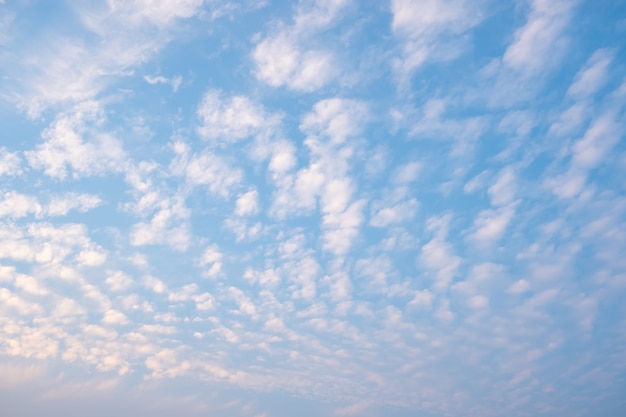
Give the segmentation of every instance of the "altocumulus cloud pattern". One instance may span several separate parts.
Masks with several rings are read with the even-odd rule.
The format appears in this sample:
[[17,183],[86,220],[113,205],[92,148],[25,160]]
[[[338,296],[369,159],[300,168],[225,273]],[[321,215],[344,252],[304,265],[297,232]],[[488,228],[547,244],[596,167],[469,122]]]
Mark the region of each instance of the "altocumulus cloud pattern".
[[0,13],[0,416],[107,416],[275,417],[362,416],[484,417],[489,416],[626,416],[626,123],[626,3],[618,0],[308,0],[294,1],[162,0],[54,1],[1,0]]

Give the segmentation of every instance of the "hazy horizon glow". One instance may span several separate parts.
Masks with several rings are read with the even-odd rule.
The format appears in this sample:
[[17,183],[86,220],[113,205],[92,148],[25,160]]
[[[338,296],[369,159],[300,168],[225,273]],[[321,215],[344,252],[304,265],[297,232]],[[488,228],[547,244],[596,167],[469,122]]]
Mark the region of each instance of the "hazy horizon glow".
[[234,1],[222,0],[128,0],[88,1],[0,0],[0,413],[1,417],[83,415],[128,417],[137,415],[235,417],[342,416],[582,416],[623,416],[626,411],[626,121],[626,3],[561,0],[369,0]]

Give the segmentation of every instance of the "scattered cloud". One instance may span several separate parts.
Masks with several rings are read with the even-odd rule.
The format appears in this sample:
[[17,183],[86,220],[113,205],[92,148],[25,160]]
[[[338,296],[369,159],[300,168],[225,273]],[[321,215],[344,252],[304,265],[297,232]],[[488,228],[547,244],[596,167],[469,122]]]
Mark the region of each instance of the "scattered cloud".
[[73,414],[274,416],[293,406],[304,415],[595,415],[602,409],[621,409],[625,373],[623,302],[626,286],[626,200],[621,179],[626,173],[624,139],[626,87],[617,6],[597,8],[588,1],[527,0],[502,4],[491,1],[392,0],[385,4],[347,0],[301,0],[286,7],[270,2],[118,0],[47,6],[44,15],[32,2],[0,2],[0,120],[6,139],[0,149],[0,402],[16,415]]

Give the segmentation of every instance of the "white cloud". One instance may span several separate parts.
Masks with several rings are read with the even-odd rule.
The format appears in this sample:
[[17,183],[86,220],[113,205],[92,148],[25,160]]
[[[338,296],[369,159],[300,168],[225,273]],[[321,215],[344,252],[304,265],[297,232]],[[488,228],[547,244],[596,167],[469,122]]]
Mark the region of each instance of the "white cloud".
[[87,230],[83,225],[75,224],[66,224],[57,227],[47,223],[31,223],[22,229],[16,226],[8,226],[0,227],[0,236],[5,235],[0,241],[0,256],[9,259],[46,264],[50,266],[60,264],[78,250],[99,250],[98,246],[93,244],[87,236]]
[[178,251],[185,251],[189,246],[191,237],[189,227],[185,221],[181,222],[179,216],[184,215],[183,220],[187,218],[184,214],[186,211],[178,204],[174,204],[173,207],[163,208],[157,212],[149,223],[141,222],[134,225],[130,234],[130,243],[134,246],[139,246],[159,244],[166,244]]
[[91,248],[80,251],[76,258],[77,264],[80,266],[100,266],[106,261],[107,257],[107,253],[102,250],[102,248]]
[[476,295],[471,297],[468,299],[468,304],[471,308],[478,309],[483,309],[488,307],[489,305],[489,300],[487,297],[480,295]]
[[328,45],[321,46],[311,45],[310,39],[314,39],[313,35],[333,25],[348,2],[343,0],[321,1],[301,2],[294,17],[294,24],[290,26],[281,25],[276,32],[265,37],[258,42],[252,54],[252,58],[255,62],[255,74],[258,79],[273,87],[279,87],[285,85],[292,90],[308,92],[314,91],[328,84],[338,73],[337,66],[332,52],[328,49]]
[[435,313],[435,317],[442,321],[443,322],[450,322],[454,320],[455,316],[450,309],[450,305],[449,300],[445,299],[443,299]]
[[368,118],[368,109],[365,103],[359,101],[339,98],[323,99],[315,104],[312,112],[308,113],[303,119],[299,128],[304,132],[314,135],[323,135],[328,137],[333,145],[341,145],[348,137],[358,135],[363,129],[363,124]]
[[145,324],[139,327],[139,331],[150,334],[156,334],[171,335],[176,333],[177,331],[176,327],[172,326],[167,326],[159,324]]
[[277,143],[269,164],[269,170],[273,172],[278,174],[283,173],[292,169],[296,165],[297,161],[295,155],[295,149],[293,145],[289,142],[283,141],[284,142]]
[[111,309],[105,312],[102,321],[103,324],[112,325],[125,325],[129,323],[129,321],[125,314],[119,311]]
[[423,167],[422,163],[417,161],[413,161],[403,165],[397,168],[393,177],[393,181],[400,184],[408,184],[413,182],[417,180],[420,173]]
[[57,302],[52,312],[52,317],[61,317],[59,318],[70,317],[83,316],[87,314],[87,310],[81,305],[74,300],[69,298],[63,298]]
[[352,179],[347,176],[350,158],[353,153],[352,144],[346,143],[348,139],[356,136],[362,131],[364,122],[368,119],[368,110],[366,105],[359,101],[334,98],[320,101],[313,106],[313,111],[303,117],[300,129],[309,135],[304,142],[311,154],[309,166],[301,168],[295,178],[290,178],[282,183],[271,211],[279,217],[283,217],[291,211],[313,210],[316,206],[318,196],[323,215],[322,224],[324,229],[323,240],[323,247],[337,255],[344,255],[349,251],[363,221],[363,211],[365,200],[354,201],[353,196],[355,192]]
[[243,173],[241,169],[234,167],[225,160],[209,150],[196,154],[192,154],[188,146],[180,141],[173,144],[176,156],[169,168],[173,175],[180,176],[184,176],[189,184],[195,186],[206,185],[210,191],[227,198],[230,194],[232,189],[238,186],[243,181]]
[[399,203],[390,207],[384,207],[377,210],[373,215],[370,221],[370,225],[377,227],[385,227],[391,224],[402,222],[412,219],[415,215],[419,205],[416,199],[413,198],[407,201]]
[[42,208],[38,201],[35,197],[18,193],[14,191],[4,193],[4,195],[0,197],[0,217],[4,217],[19,218],[27,216],[31,213],[35,214],[39,214],[42,212]]
[[274,286],[281,281],[280,271],[273,269],[268,269],[262,272],[253,270],[249,268],[244,272],[243,277],[247,280],[252,283],[258,283],[263,286]]
[[124,291],[131,287],[133,283],[133,281],[131,277],[122,271],[114,271],[108,275],[108,276],[105,280],[105,284],[109,287],[111,291],[118,292]]
[[41,306],[35,303],[30,302],[19,296],[15,294],[9,290],[5,288],[0,288],[0,301],[2,301],[2,310],[11,312],[12,310],[23,316],[42,314],[43,310]]
[[50,216],[63,216],[72,210],[76,209],[80,212],[84,213],[102,204],[102,200],[98,196],[90,194],[68,193],[60,196],[54,196],[51,200],[46,208],[46,213]]
[[506,206],[496,209],[488,209],[480,211],[474,220],[473,231],[469,238],[480,245],[489,245],[495,243],[502,237],[515,213],[515,210],[513,206]]
[[340,271],[331,274],[324,277],[322,281],[329,285],[328,297],[333,301],[343,301],[351,299],[352,289],[353,288],[352,283],[348,274]]
[[614,114],[609,113],[601,115],[594,120],[581,139],[575,142],[571,148],[571,161],[568,169],[563,173],[545,180],[544,185],[560,198],[573,198],[582,193],[587,181],[589,171],[594,169],[604,160],[619,141],[624,132],[623,126],[615,120]]
[[179,88],[182,83],[183,79],[181,76],[176,76],[171,78],[167,78],[162,76],[151,76],[147,75],[143,77],[145,81],[152,85],[159,84],[170,84],[175,93]]
[[166,0],[157,2],[150,0],[134,0],[130,1],[116,0],[108,1],[109,10],[107,15],[100,16],[89,14],[84,15],[87,24],[96,32],[107,30],[111,27],[111,22],[106,20],[118,20],[125,25],[129,25],[129,28],[139,28],[147,23],[162,28],[166,28],[175,23],[176,19],[190,18],[196,14],[202,6],[203,0]]
[[251,136],[268,132],[275,128],[281,121],[281,116],[269,114],[258,104],[244,96],[233,96],[224,99],[222,93],[217,90],[209,90],[205,94],[197,110],[197,114],[203,123],[198,129],[199,134],[205,138],[220,143],[232,143]]
[[0,176],[6,175],[9,176],[14,176],[22,174],[21,165],[21,158],[19,157],[17,152],[11,152],[6,149],[6,147],[0,147]]
[[588,120],[590,113],[589,105],[579,102],[577,102],[562,112],[554,123],[550,126],[549,133],[559,136],[571,135],[579,131],[580,127]]
[[292,41],[289,40],[287,34],[279,34],[277,37],[263,40],[256,46],[253,57],[257,65],[256,76],[261,80],[272,86],[277,87],[286,83],[297,67],[298,63],[297,61],[299,53]]
[[158,294],[161,294],[165,292],[167,287],[165,283],[159,279],[153,276],[149,275],[148,275],[144,277],[143,282],[146,287],[147,288],[153,291]]
[[284,332],[286,329],[285,325],[282,319],[277,317],[271,317],[273,318],[267,320],[264,325],[264,329],[268,330],[272,332]]
[[216,333],[228,342],[232,344],[238,344],[240,341],[240,337],[234,332],[232,330],[225,327],[222,327],[212,330],[212,333]]
[[[83,90],[67,91],[68,100],[95,91],[107,108],[106,118],[101,104],[57,105],[42,113],[40,124],[15,120],[19,135],[39,125],[47,130],[29,152],[12,146],[0,151],[3,188],[0,195],[0,356],[13,365],[40,359],[54,363],[51,378],[28,380],[34,399],[41,385],[51,397],[87,403],[99,393],[71,383],[78,374],[119,391],[139,380],[139,394],[150,392],[152,412],[170,401],[191,416],[223,412],[272,415],[274,405],[239,399],[225,404],[193,394],[207,384],[225,386],[226,391],[275,392],[327,401],[316,413],[328,416],[339,403],[343,414],[393,413],[393,409],[456,415],[472,410],[483,416],[503,408],[489,398],[505,398],[509,412],[543,414],[595,377],[600,386],[613,386],[620,369],[619,343],[604,343],[601,352],[587,347],[625,324],[615,315],[625,290],[623,231],[626,202],[621,193],[624,88],[595,97],[622,80],[607,78],[617,56],[593,55],[580,71],[562,102],[568,79],[546,88],[536,101],[520,99],[513,109],[485,106],[469,89],[488,57],[529,35],[492,22],[524,20],[526,2],[496,8],[494,18],[476,31],[469,31],[482,20],[485,1],[392,0],[381,10],[377,2],[303,0],[291,8],[269,7],[285,24],[259,14],[239,22],[232,13],[253,3],[196,2],[112,1],[94,10],[92,31],[68,23],[78,56],[63,67],[69,70],[97,40],[103,46],[135,31],[153,33],[153,49],[134,48],[118,59],[127,75],[141,61],[141,73],[110,85],[107,73],[84,79],[80,67],[74,74]],[[379,59],[369,79],[338,88],[360,101],[324,95],[334,76],[316,85],[316,72],[306,73],[307,53],[316,52],[361,65],[367,57],[396,58],[396,76],[413,75],[423,51],[425,62],[452,59],[468,47],[461,65],[431,66],[399,91],[389,91],[389,60]],[[245,79],[246,54],[252,68],[262,71],[251,50],[279,38],[301,59],[274,71],[287,70],[282,92],[268,87],[269,81]],[[512,55],[500,60],[485,89],[533,85],[543,72],[519,64]],[[190,87],[181,94],[158,94],[172,78],[144,75],[172,69],[170,58],[209,46],[184,73]],[[180,41],[157,57],[177,21],[203,8],[199,21],[186,22]],[[542,382],[562,373],[564,363],[571,381],[556,400]],[[114,137],[123,153],[109,159],[98,136],[120,122]],[[497,362],[480,382],[494,387],[486,397],[475,397],[473,378],[492,357]],[[193,391],[175,401],[160,395],[183,376]],[[139,116],[155,133],[143,139],[124,125]],[[0,385],[18,383],[17,369],[0,365]],[[403,109],[407,129],[390,126],[390,109]],[[207,59],[227,65],[244,62],[231,73],[214,73]],[[576,60],[594,53],[584,48],[558,71],[574,73]],[[234,19],[217,25],[207,24],[211,11]],[[236,87],[237,93],[205,91],[207,84]],[[540,187],[542,182],[559,196],[579,197],[563,202]],[[593,404],[593,391],[585,390],[579,402]],[[102,51],[94,51],[94,70],[98,69]],[[572,342],[563,361],[542,360],[561,355]],[[471,48],[471,39],[486,40],[480,48]],[[271,32],[253,35],[260,23]],[[580,323],[582,332],[562,324]],[[344,15],[346,26],[333,26]]]
[[351,0],[315,0],[311,1],[300,1],[296,9],[298,11],[294,17],[295,26],[302,31],[308,31],[325,28],[336,20],[349,4]]
[[[289,287],[292,293],[292,299],[298,299],[302,298],[308,300],[312,300],[315,298],[317,291],[316,279],[320,271],[320,266],[314,258],[307,257],[299,261],[287,263],[283,268],[284,274],[292,284]],[[258,278],[261,284],[261,279],[266,280],[269,284],[274,284],[279,282],[280,277],[271,274],[267,275],[269,271],[265,271],[265,273]]]
[[240,289],[236,287],[228,287],[228,295],[237,303],[239,308],[238,312],[252,317],[253,318],[258,318],[257,309],[251,299]]
[[504,275],[504,269],[503,265],[493,263],[489,262],[477,264],[472,267],[469,275],[469,279],[474,282],[478,284],[487,283],[491,281],[502,279]]
[[434,295],[428,290],[424,290],[420,291],[415,291],[414,296],[408,303],[407,306],[414,306],[430,308],[434,299]]
[[586,169],[592,169],[596,167],[619,141],[624,131],[623,125],[616,122],[611,114],[605,114],[595,120],[586,132],[582,139],[576,142],[573,146],[572,165],[579,168]]
[[255,188],[239,196],[236,202],[235,213],[238,216],[246,216],[256,214],[258,211],[258,193]]
[[353,193],[351,181],[345,178],[334,179],[326,183],[321,195],[321,210],[325,213],[337,213],[345,211],[346,208],[352,197],[352,193]]
[[427,225],[427,230],[434,232],[435,236],[427,243],[422,246],[419,257],[419,261],[421,265],[435,273],[435,287],[438,291],[446,289],[452,280],[457,275],[461,262],[461,258],[455,254],[452,245],[446,241],[446,237],[451,219],[447,214],[441,217],[433,217],[428,220]]
[[178,291],[170,291],[168,295],[168,300],[174,302],[185,302],[191,300],[196,293],[199,288],[197,284],[193,283],[192,284],[188,284],[184,286]]
[[485,262],[473,266],[467,275],[466,279],[457,282],[452,286],[452,290],[462,297],[467,305],[473,309],[486,311],[489,306],[489,297],[503,286],[499,285],[504,281],[506,277],[503,265]]
[[294,38],[292,33],[279,33],[273,37],[265,39],[257,44],[252,56],[256,64],[255,74],[258,79],[273,87],[279,87],[285,85],[294,90],[309,92],[319,89],[328,83],[334,76],[333,56],[328,52],[321,50],[308,50],[304,51]]
[[496,176],[496,180],[488,190],[488,194],[490,195],[492,204],[496,206],[501,206],[511,204],[514,200],[517,192],[516,177],[516,173],[512,167],[504,167]]
[[516,31],[514,41],[507,49],[503,57],[503,63],[510,67],[520,71],[524,74],[532,75],[542,71],[551,66],[560,58],[566,45],[564,34],[565,29],[570,20],[571,12],[576,1],[564,0],[551,1],[541,0],[531,0],[531,7],[526,24]]
[[523,293],[529,290],[530,286],[530,284],[528,280],[524,279],[520,279],[512,284],[509,288],[508,291],[515,294]]
[[167,44],[180,19],[190,18],[200,12],[203,0],[164,1],[156,2],[147,0],[121,1],[114,0],[101,4],[74,4],[67,25],[77,25],[91,35],[78,40],[52,30],[37,32],[33,44],[20,55],[22,59],[2,65],[12,80],[11,96],[34,117],[51,104],[74,102],[92,99],[117,77],[130,75],[134,67],[145,62]]
[[28,275],[20,274],[16,274],[14,282],[15,287],[26,293],[31,294],[38,296],[44,296],[49,294],[49,291],[44,287],[40,281],[33,277]]
[[99,287],[95,285],[88,283],[83,282],[80,286],[85,298],[86,307],[89,307],[91,311],[99,312],[104,311],[111,309],[112,304],[109,298],[101,292]]
[[451,245],[440,239],[436,238],[423,245],[421,249],[420,260],[421,264],[435,272],[436,276],[436,288],[441,289],[446,288],[456,274],[461,262],[460,257],[453,255]]
[[141,311],[147,313],[153,313],[155,310],[153,306],[149,302],[145,300],[141,300],[137,294],[129,294],[131,295],[122,296],[118,298],[119,301],[123,309],[129,311]]
[[[136,246],[165,244],[178,251],[184,251],[189,247],[191,237],[189,221],[190,211],[186,204],[186,196],[182,191],[173,192],[165,187],[161,189],[155,187],[151,178],[153,167],[147,167],[141,165],[130,170],[130,177],[126,180],[141,192],[135,193],[139,200],[134,203],[127,203],[120,205],[121,210],[133,212],[145,218],[151,216],[151,220],[138,222],[132,227],[129,238],[131,245]],[[184,175],[183,167],[177,166],[174,174]],[[175,164],[182,165],[185,161],[175,161]],[[182,158],[186,160],[186,153]],[[147,179],[140,178],[145,175]]]
[[6,282],[10,282],[14,279],[15,271],[15,267],[13,266],[8,266],[0,265],[0,281]]
[[528,10],[526,23],[516,30],[512,41],[501,58],[495,59],[485,66],[481,72],[484,84],[482,90],[475,93],[481,95],[485,94],[489,105],[510,107],[518,103],[526,102],[539,94],[545,84],[548,75],[553,71],[566,55],[570,42],[568,26],[572,17],[572,13],[578,1],[562,0],[551,1],[541,0],[528,0],[529,7],[520,10]]
[[359,228],[363,220],[362,210],[365,204],[364,200],[359,200],[354,202],[342,212],[330,212],[324,215],[322,223],[325,229],[323,237],[324,242],[323,247],[337,255],[343,255],[348,252],[359,232]]
[[565,173],[555,177],[546,179],[545,184],[547,188],[551,189],[554,194],[560,198],[572,198],[578,196],[581,192],[586,184],[587,180],[587,173],[581,170],[570,169]]
[[10,340],[8,351],[7,353],[11,356],[20,356],[25,358],[44,359],[56,357],[59,349],[59,342],[49,337],[38,329],[29,327],[24,327],[20,335],[14,339]]
[[445,1],[437,0],[425,0],[421,1],[407,0],[392,0],[391,7],[393,18],[391,27],[393,32],[401,41],[402,51],[394,62],[394,68],[402,79],[407,77],[430,58],[437,60],[447,60],[453,58],[461,53],[459,41],[463,37],[458,37],[456,41],[451,41],[452,35],[459,35],[480,23],[484,17],[483,1],[469,2],[462,0]]
[[193,296],[192,299],[196,304],[196,308],[201,311],[212,310],[216,307],[216,301],[214,297],[209,293],[204,293]]
[[151,371],[151,378],[162,378],[166,377],[171,378],[186,374],[191,369],[191,363],[187,360],[180,359],[181,354],[174,349],[167,348],[163,348],[155,354],[147,358],[145,361],[146,368]]
[[279,254],[282,259],[297,259],[308,253],[307,252],[306,243],[306,239],[301,230],[296,230],[292,235],[280,242],[278,249]]
[[488,126],[488,120],[485,116],[462,117],[451,117],[447,115],[453,113],[457,104],[457,99],[452,97],[429,98],[419,110],[409,109],[404,116],[408,123],[409,136],[421,139],[439,140],[444,139],[453,141],[453,146],[450,150],[451,155],[457,157],[465,157],[473,152],[476,142],[484,133]]
[[[300,169],[295,177],[288,176],[278,183],[279,187],[271,212],[279,217],[284,217],[288,212],[310,211],[316,207],[317,197],[321,197],[322,210],[328,218],[325,222],[330,225],[337,224],[339,207],[347,207],[354,191],[352,180],[346,175],[350,165],[350,160],[354,152],[352,145],[346,143],[347,139],[359,135],[368,116],[367,107],[359,101],[334,98],[320,101],[313,106],[313,111],[303,117],[300,129],[309,135],[304,143],[310,152],[310,165]],[[335,193],[334,189],[342,189]]]
[[395,274],[395,269],[389,257],[382,255],[375,258],[366,258],[358,260],[355,265],[355,270],[358,274],[359,277],[367,277],[367,286],[372,289],[385,293],[390,291],[389,281],[393,279]]
[[62,179],[66,177],[70,167],[74,177],[96,175],[112,171],[119,171],[123,168],[125,153],[120,142],[110,134],[101,131],[98,126],[104,123],[104,114],[100,105],[95,102],[83,102],[75,107],[72,111],[58,116],[53,124],[43,132],[42,136],[45,141],[37,146],[35,150],[24,152],[31,167],[38,169],[43,169],[46,174],[52,177]]
[[216,277],[221,273],[222,267],[222,261],[223,255],[216,244],[213,244],[205,249],[199,263],[200,266],[208,268],[204,274],[208,277],[212,278]]
[[532,110],[521,110],[517,111],[512,111],[507,113],[502,119],[498,125],[498,131],[516,136],[521,139],[527,137],[538,122],[538,117]]
[[275,209],[280,213],[290,210],[292,205],[293,206],[310,210],[316,207],[316,198],[319,194],[327,177],[321,170],[322,167],[318,164],[313,163],[309,167],[301,169],[297,174],[295,180],[295,184],[288,184],[294,188],[295,196],[288,189],[279,190],[288,195],[279,195],[275,200],[276,205]]
[[606,82],[608,78],[608,69],[614,58],[614,51],[607,49],[599,49],[589,59],[583,69],[576,75],[575,80],[568,90],[568,95],[578,98],[589,96],[597,92]]
[[53,195],[48,204],[41,204],[38,198],[34,196],[18,193],[14,191],[9,191],[0,197],[0,217],[22,218],[32,214],[36,217],[51,216],[65,216],[70,210],[77,209],[81,212],[85,212],[100,205],[101,201],[99,197],[88,194],[68,193],[61,195]]
[[466,193],[473,193],[484,187],[488,176],[491,173],[488,171],[483,171],[472,178],[464,185],[463,190]]
[[224,223],[224,227],[230,230],[234,233],[236,237],[236,241],[239,242],[246,240],[254,240],[258,238],[263,230],[263,226],[259,221],[253,224],[249,224],[245,219],[237,218],[228,218]]
[[393,16],[392,27],[393,31],[402,34],[412,37],[416,37],[442,30],[449,30],[459,33],[474,25],[479,17],[476,10],[471,10],[470,5],[461,0],[457,0],[446,3],[439,0],[427,0],[419,2],[412,0],[392,0],[391,5]]

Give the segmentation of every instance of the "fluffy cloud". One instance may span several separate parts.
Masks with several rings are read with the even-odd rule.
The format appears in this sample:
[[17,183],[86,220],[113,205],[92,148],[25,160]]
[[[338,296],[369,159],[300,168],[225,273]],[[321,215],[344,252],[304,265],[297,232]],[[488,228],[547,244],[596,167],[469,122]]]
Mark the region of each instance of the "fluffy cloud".
[[209,90],[204,96],[198,108],[197,113],[203,124],[197,129],[200,135],[209,140],[228,143],[237,141],[254,135],[266,133],[280,123],[281,116],[267,114],[263,108],[245,96],[234,96],[224,99],[219,91]]
[[308,92],[316,90],[328,83],[334,74],[333,59],[332,55],[328,52],[320,50],[314,50],[302,51],[299,45],[295,42],[291,33],[279,33],[276,37],[264,40],[257,45],[252,57],[257,65],[256,75],[258,79],[274,87],[286,85],[291,89]]
[[[483,2],[468,2],[464,0],[458,0],[445,2],[440,0],[430,0],[418,2],[411,0],[392,0],[391,7],[393,18],[391,27],[395,35],[400,39],[402,46],[400,56],[394,60],[394,68],[401,77],[407,77],[430,58],[437,60],[447,60],[460,54],[458,38],[451,42],[452,36],[461,34],[480,23],[484,17]],[[439,47],[433,47],[438,41]]]
[[454,254],[454,250],[451,244],[445,240],[448,233],[449,223],[451,220],[450,216],[429,218],[427,228],[434,233],[434,237],[430,241],[423,245],[420,252],[419,261],[423,266],[435,274],[435,288],[438,290],[444,290],[456,275],[461,264],[461,258]]
[[258,192],[255,190],[251,190],[239,196],[236,202],[235,213],[238,216],[244,216],[251,215],[257,213],[258,209]]
[[317,90],[329,83],[338,73],[333,52],[321,46],[307,44],[313,35],[333,25],[348,2],[344,0],[337,0],[325,1],[303,1],[296,9],[296,13],[293,18],[294,22],[293,26],[282,26],[274,33],[259,41],[251,55],[256,65],[255,74],[258,79],[273,87],[286,86],[292,90],[310,92]]
[[207,186],[209,190],[218,194],[224,197],[228,197],[232,188],[236,187],[243,180],[243,172],[239,169],[231,165],[221,157],[209,150],[204,151],[196,154],[192,153],[187,145],[181,142],[177,142],[173,145],[176,156],[170,167],[172,174],[178,176],[183,176],[191,186]]
[[0,147],[0,175],[18,175],[22,172],[20,167],[21,163],[21,159],[16,152],[12,152],[8,151],[5,147]]
[[38,145],[35,150],[26,152],[26,156],[31,167],[43,170],[49,176],[62,179],[68,175],[68,167],[74,177],[94,175],[101,175],[107,172],[119,171],[123,168],[125,153],[119,140],[106,131],[100,131],[98,126],[104,122],[104,111],[97,102],[83,102],[75,107],[71,112],[58,116],[54,123],[41,134],[45,142]]

